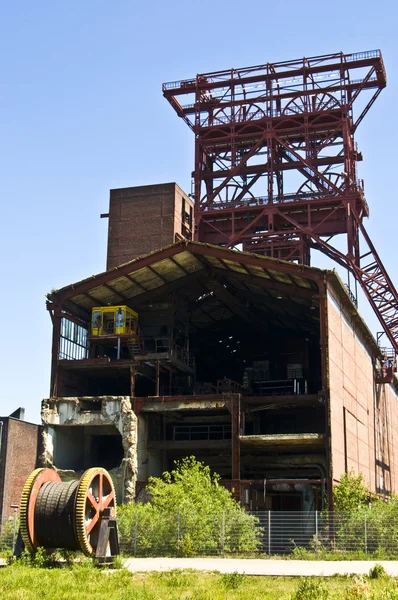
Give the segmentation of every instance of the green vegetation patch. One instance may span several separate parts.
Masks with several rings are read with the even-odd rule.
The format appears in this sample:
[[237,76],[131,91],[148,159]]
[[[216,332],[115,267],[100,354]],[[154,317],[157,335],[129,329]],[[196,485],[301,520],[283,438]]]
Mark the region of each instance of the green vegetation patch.
[[361,577],[308,578],[260,577],[247,576],[236,573],[226,574],[176,570],[160,573],[131,573],[124,569],[111,571],[103,571],[95,568],[89,563],[69,567],[48,569],[17,564],[0,569],[0,586],[2,600],[35,600],[39,598],[59,600],[80,600],[86,598],[97,600],[178,600],[288,600],[353,600],[365,598],[369,600],[398,600],[398,587],[395,580],[384,576],[373,579]]
[[258,525],[258,519],[244,511],[229,491],[219,484],[219,476],[211,473],[209,468],[191,456],[176,462],[176,468],[170,472],[165,472],[161,478],[150,477],[146,491],[151,501],[144,503],[128,504],[118,507],[118,524],[123,554],[134,556],[179,556],[188,557],[197,555],[248,554],[256,552],[260,544],[261,531]]

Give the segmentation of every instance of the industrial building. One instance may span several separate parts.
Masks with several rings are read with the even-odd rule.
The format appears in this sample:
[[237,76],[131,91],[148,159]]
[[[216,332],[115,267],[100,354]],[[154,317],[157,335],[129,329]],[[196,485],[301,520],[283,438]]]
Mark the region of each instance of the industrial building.
[[36,468],[40,451],[41,437],[41,426],[24,421],[25,412],[23,408],[19,408],[10,415],[4,417],[0,416],[0,527],[14,512],[13,506],[18,506],[23,486],[28,475]]
[[[369,210],[356,164],[363,158],[354,140],[354,132],[387,82],[380,50],[347,55],[337,54],[198,75],[194,79],[164,84],[163,95],[196,135],[192,194],[186,194],[174,183],[111,190],[109,212],[100,216],[109,218],[107,271],[49,293],[47,305],[53,324],[51,385],[49,398],[42,401],[43,441],[41,464],[58,468],[64,478],[95,464],[111,470],[120,502],[140,498],[148,478],[171,468],[176,459],[193,454],[221,475],[223,484],[250,510],[314,510],[333,506],[332,487],[349,467],[363,473],[373,492],[388,495],[398,490],[398,422],[395,354],[398,348],[398,295],[363,225]],[[358,312],[356,291],[358,283],[375,310],[391,349],[382,350]],[[333,270],[321,270],[310,265],[312,248],[319,249],[348,270],[348,288]],[[359,117],[353,118],[353,104],[361,97]],[[336,238],[345,241],[345,252]]]

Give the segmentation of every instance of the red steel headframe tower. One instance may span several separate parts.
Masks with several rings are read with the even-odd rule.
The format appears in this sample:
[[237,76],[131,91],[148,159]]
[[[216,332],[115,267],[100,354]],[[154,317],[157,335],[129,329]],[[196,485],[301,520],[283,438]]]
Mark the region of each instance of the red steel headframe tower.
[[[363,225],[363,218],[369,215],[363,184],[357,175],[357,162],[363,159],[354,141],[356,129],[386,84],[386,75],[380,50],[350,54],[340,53],[197,75],[196,78],[163,84],[163,95],[195,134],[194,200],[195,204],[195,237],[198,241],[231,247],[239,245],[243,250],[310,265],[310,248],[317,248],[348,269],[360,284],[374,309],[394,349],[398,352],[398,295]],[[346,251],[341,251],[334,244],[334,237],[342,234],[346,237]],[[353,108],[355,102],[360,116],[354,119]]]

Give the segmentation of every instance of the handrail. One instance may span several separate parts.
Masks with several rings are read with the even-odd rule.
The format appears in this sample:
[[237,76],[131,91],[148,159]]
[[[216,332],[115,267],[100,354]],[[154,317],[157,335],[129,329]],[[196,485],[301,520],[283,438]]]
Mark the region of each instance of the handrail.
[[[207,210],[223,210],[226,208],[236,208],[248,206],[257,206],[266,204],[270,201],[267,196],[262,196],[260,197],[255,197],[243,198],[237,201],[212,203],[207,206]],[[322,198],[326,195],[330,196],[333,192],[317,191],[312,192],[303,192],[286,194],[282,198],[278,196],[272,196],[272,203],[287,203]],[[363,192],[363,186],[362,188],[359,180],[356,185],[356,191]]]
[[[318,62],[327,60],[339,58],[347,62],[352,62],[365,59],[382,57],[380,49],[371,50],[343,55],[343,53],[323,55],[315,57],[308,57],[307,61],[317,60]],[[162,83],[162,90],[168,90],[186,86],[191,86],[196,84],[196,79],[189,79]],[[301,65],[302,59],[291,61],[284,61],[276,63],[267,63],[251,67],[250,70],[263,70],[268,68],[266,67],[288,66],[294,63]],[[239,73],[243,69],[237,69],[231,70],[230,69],[203,74],[206,78],[220,76],[230,77],[235,73]]]

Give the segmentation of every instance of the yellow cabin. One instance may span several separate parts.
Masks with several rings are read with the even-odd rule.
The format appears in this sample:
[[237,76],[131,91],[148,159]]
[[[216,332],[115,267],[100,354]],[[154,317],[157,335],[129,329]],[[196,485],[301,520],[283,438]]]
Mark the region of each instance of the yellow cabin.
[[126,306],[103,306],[92,308],[91,337],[110,336],[118,336],[122,335],[133,339],[138,337],[139,328],[138,327],[138,313]]

